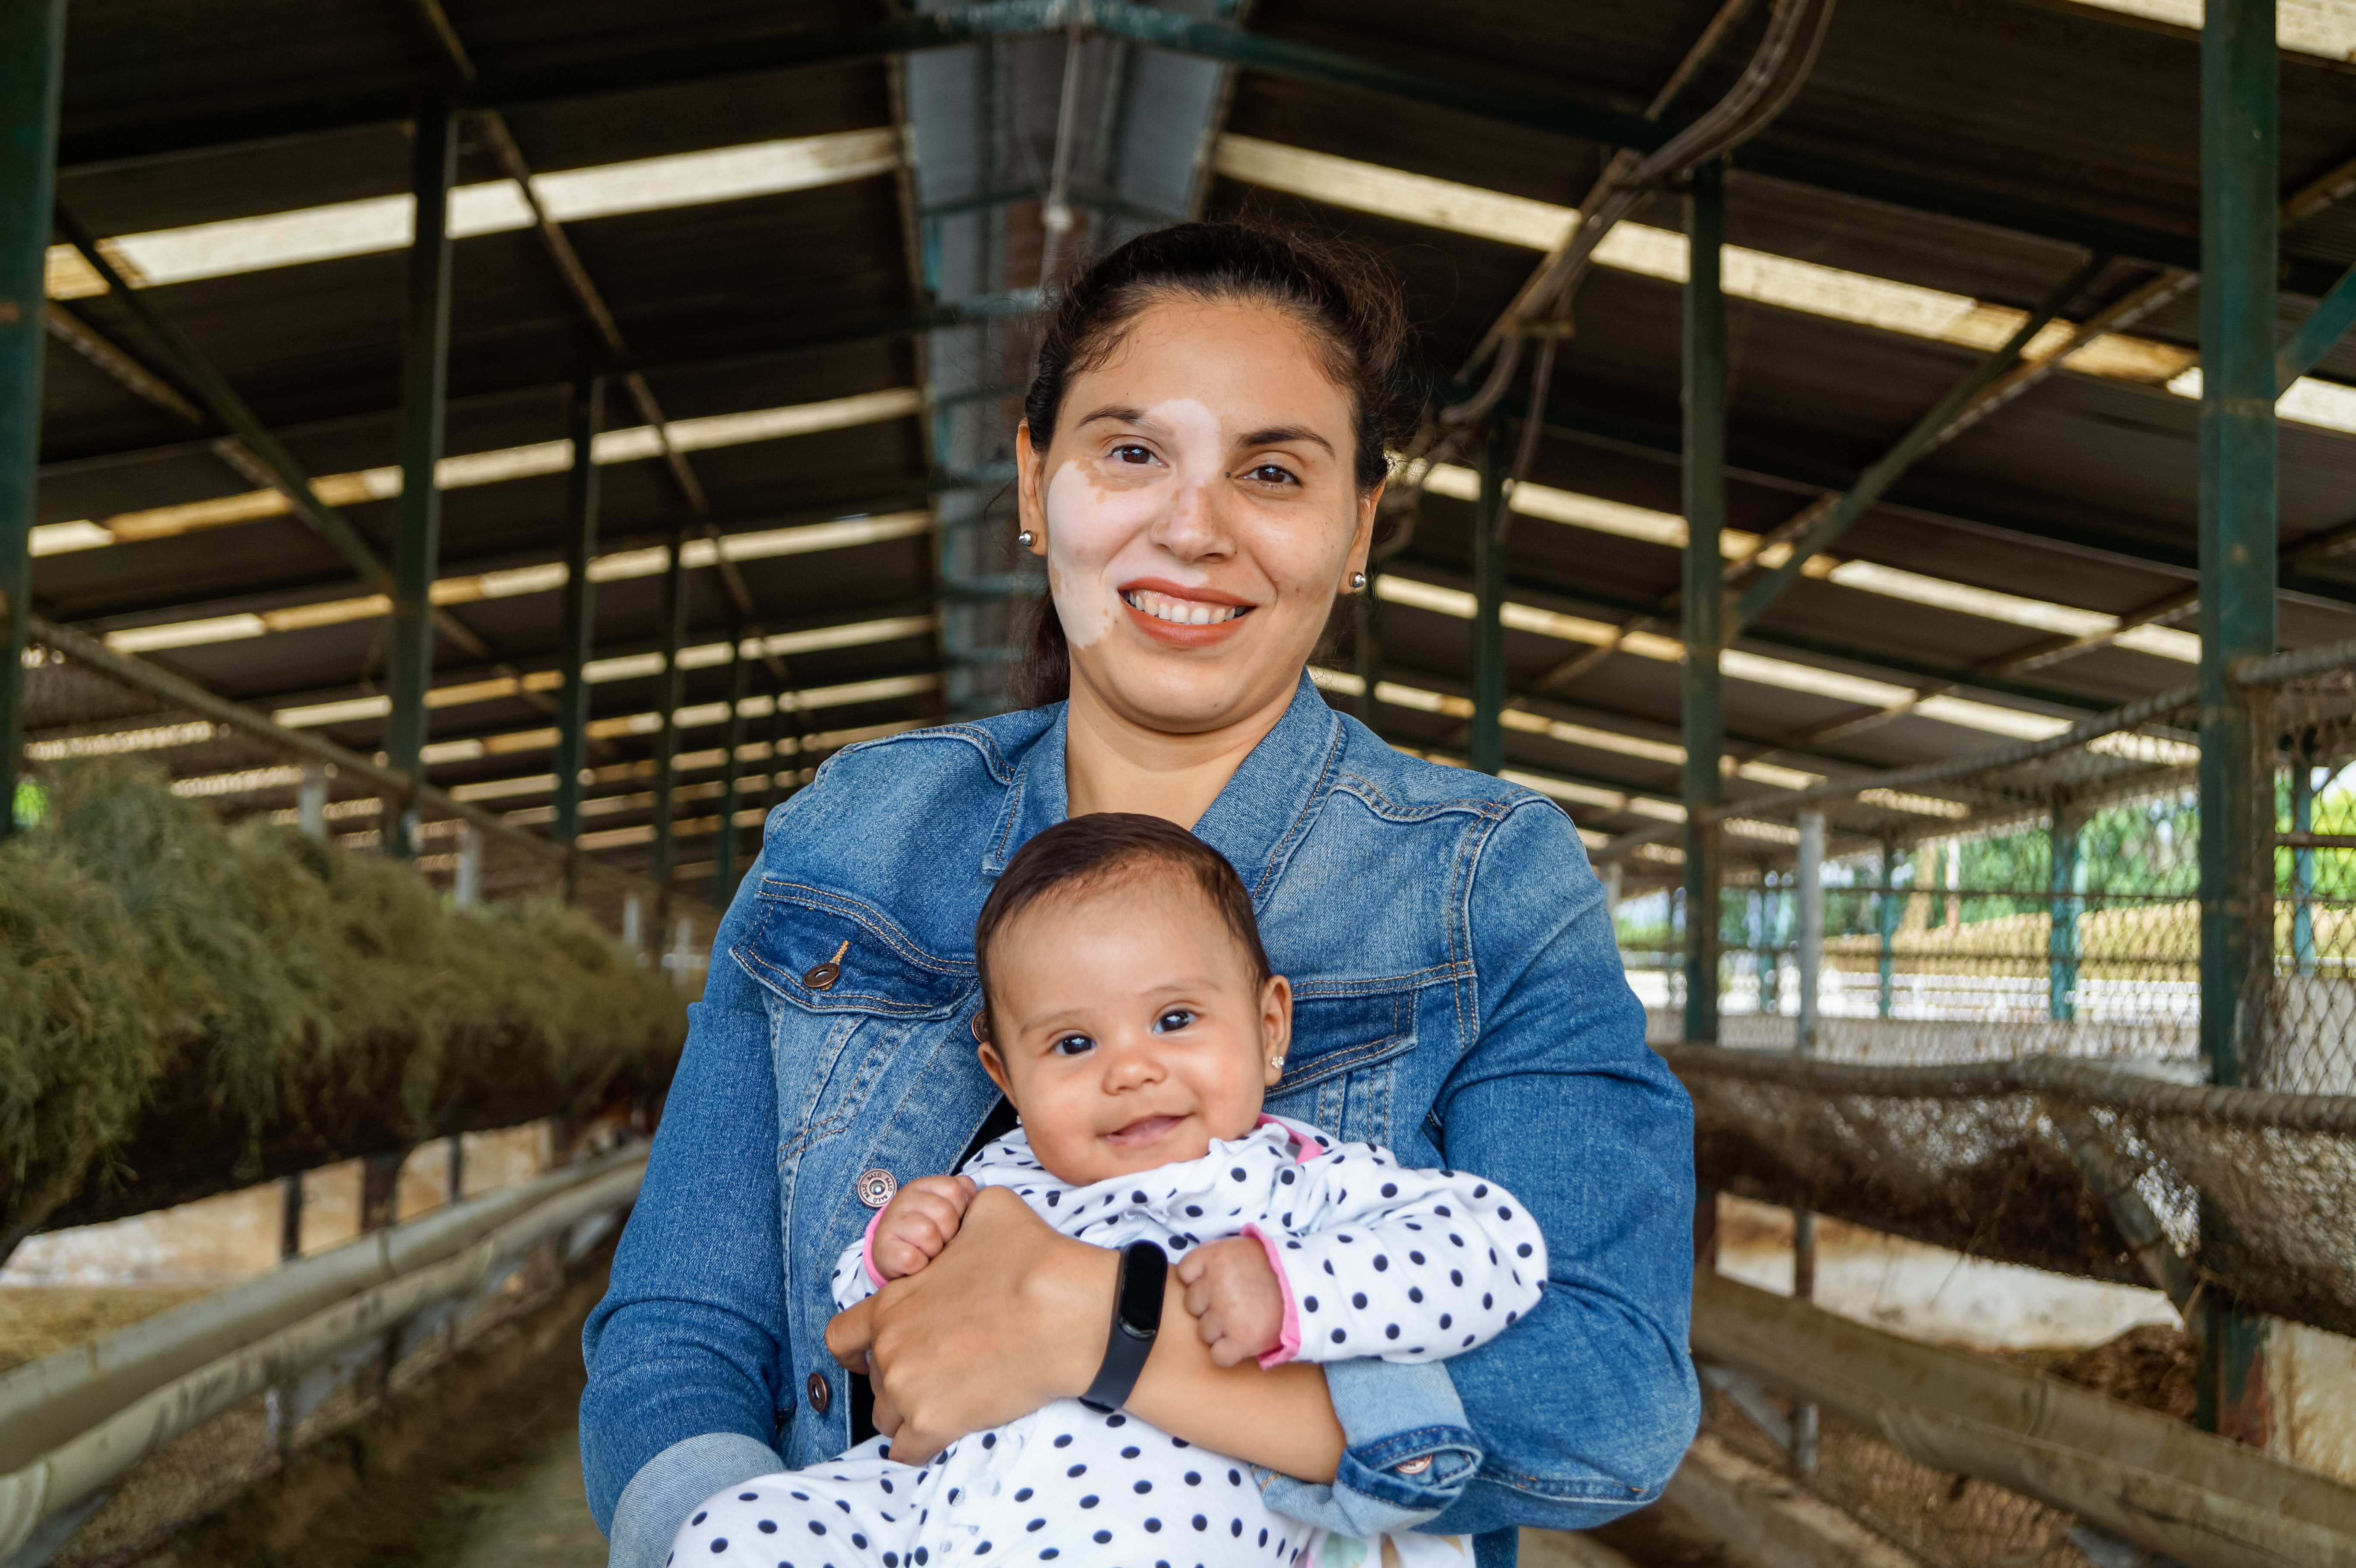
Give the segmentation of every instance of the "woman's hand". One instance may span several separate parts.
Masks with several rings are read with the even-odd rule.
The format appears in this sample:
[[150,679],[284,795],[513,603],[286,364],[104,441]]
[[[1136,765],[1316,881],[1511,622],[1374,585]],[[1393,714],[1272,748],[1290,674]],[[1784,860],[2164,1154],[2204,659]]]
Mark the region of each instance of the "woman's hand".
[[876,1428],[891,1437],[894,1459],[921,1465],[964,1435],[1015,1420],[1055,1400],[1085,1392],[1103,1358],[1119,1254],[1061,1236],[1005,1188],[984,1188],[971,1199],[953,1240],[919,1273],[899,1279],[833,1318],[827,1330],[828,1349],[848,1369],[865,1371],[873,1383]]
[[[983,1188],[969,1203],[957,1236],[929,1265],[838,1315],[828,1326],[828,1348],[843,1365],[873,1379],[875,1425],[891,1438],[894,1459],[919,1465],[969,1433],[1012,1421],[1060,1398],[1078,1396],[1091,1384],[1106,1350],[1119,1261],[1119,1253],[1061,1236],[1003,1188]],[[1331,1480],[1344,1445],[1319,1366],[1296,1363],[1265,1372],[1251,1365],[1218,1368],[1197,1334],[1179,1331],[1185,1288],[1174,1275],[1167,1284],[1162,1332],[1126,1408],[1174,1436],[1311,1481]]]
[[1257,1359],[1280,1346],[1284,1320],[1283,1292],[1263,1246],[1247,1236],[1207,1244],[1187,1254],[1175,1269],[1180,1283],[1186,1286],[1184,1301],[1187,1311],[1197,1319],[1198,1331],[1215,1365],[1224,1369]]

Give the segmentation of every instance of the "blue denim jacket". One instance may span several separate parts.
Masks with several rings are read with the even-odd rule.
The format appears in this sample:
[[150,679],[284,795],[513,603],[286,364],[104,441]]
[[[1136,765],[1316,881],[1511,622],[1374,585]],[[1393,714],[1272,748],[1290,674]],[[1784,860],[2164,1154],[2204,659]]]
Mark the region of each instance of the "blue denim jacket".
[[[1263,1476],[1272,1507],[1350,1534],[1413,1528],[1480,1534],[1482,1565],[1511,1563],[1513,1526],[1589,1527],[1655,1498],[1694,1433],[1699,1401],[1687,1351],[1692,1174],[1690,1104],[1643,1038],[1643,1015],[1624,979],[1600,887],[1571,824],[1549,800],[1494,778],[1408,758],[1331,709],[1307,679],[1196,827],[1251,889],[1269,955],[1296,995],[1294,1040],[1268,1110],[1502,1182],[1545,1225],[1551,1272],[1543,1303],[1500,1339],[1442,1364],[1336,1363],[1327,1381],[1349,1448],[1331,1486]],[[762,854],[719,931],[710,976],[605,1296],[587,1323],[581,1431],[588,1498],[619,1568],[656,1568],[692,1505],[725,1485],[837,1454],[850,1443],[848,1377],[824,1349],[831,1264],[871,1217],[855,1189],[871,1168],[905,1179],[950,1169],[998,1099],[974,1056],[971,927],[992,880],[1027,838],[1066,816],[1061,706],[902,735],[845,750],[768,820]],[[804,976],[839,955],[840,979],[812,989]]]

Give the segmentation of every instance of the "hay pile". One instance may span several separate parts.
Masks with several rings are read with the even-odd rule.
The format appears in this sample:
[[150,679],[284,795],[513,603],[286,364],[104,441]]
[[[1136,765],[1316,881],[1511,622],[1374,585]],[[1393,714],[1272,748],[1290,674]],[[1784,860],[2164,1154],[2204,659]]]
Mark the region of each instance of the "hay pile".
[[665,1083],[685,1030],[682,1002],[664,979],[580,913],[546,902],[510,902],[456,912],[409,869],[256,821],[226,828],[201,805],[172,795],[159,774],[120,762],[91,762],[46,773],[49,805],[40,823],[0,848],[0,1259],[30,1230],[144,1211],[350,1156],[594,1106]]

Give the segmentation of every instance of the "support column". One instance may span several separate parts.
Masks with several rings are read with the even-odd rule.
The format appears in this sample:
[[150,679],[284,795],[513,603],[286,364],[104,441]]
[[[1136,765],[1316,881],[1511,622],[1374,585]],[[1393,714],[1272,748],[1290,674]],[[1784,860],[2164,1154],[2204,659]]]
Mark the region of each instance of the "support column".
[[45,258],[51,236],[65,17],[65,0],[19,0],[0,8],[0,842],[16,831],[16,796],[22,763],[24,667],[30,598],[30,530],[33,525],[46,346]]
[[303,1244],[302,1219],[305,1201],[304,1176],[298,1172],[280,1178],[280,1234],[279,1255],[281,1262],[293,1261],[301,1255]]
[[1472,560],[1476,602],[1472,629],[1472,714],[1469,752],[1470,767],[1494,774],[1502,768],[1502,713],[1506,685],[1503,649],[1502,609],[1505,594],[1506,543],[1505,538],[1510,515],[1505,493],[1511,457],[1501,423],[1490,429],[1483,449],[1480,495],[1475,512]]
[[1826,838],[1825,821],[1822,813],[1810,811],[1798,814],[1799,841],[1796,875],[1798,912],[1797,955],[1798,1006],[1795,1038],[1798,1053],[1804,1056],[1815,1053],[1819,1028],[1820,987],[1824,930],[1823,869]]
[[[2201,1044],[2218,1084],[2245,1083],[2251,1021],[2265,1010],[2252,986],[2261,958],[2271,967],[2272,931],[2254,918],[2261,891],[2272,892],[2275,815],[2268,737],[2257,690],[2233,688],[2226,675],[2239,659],[2273,653],[2276,635],[2276,442],[2274,408],[2279,157],[2276,30],[2274,0],[2208,0],[2201,37],[2201,481],[2200,511],[2201,994]],[[2198,1422],[2262,1449],[2270,1439],[2263,1319],[2227,1308],[2215,1312],[2199,1377]]]
[[[1808,811],[1798,814],[1799,840],[1796,867],[1798,1014],[1795,1031],[1795,1053],[1804,1058],[1815,1055],[1818,1044],[1820,985],[1824,932],[1823,869],[1826,837],[1825,816],[1819,812]],[[1816,1270],[1816,1240],[1811,1210],[1794,1210],[1794,1298],[1812,1299]],[[1815,1405],[1802,1403],[1794,1409],[1793,1466],[1799,1474],[1812,1473],[1816,1464],[1817,1413]]]
[[483,843],[481,830],[470,821],[461,827],[454,881],[453,902],[455,908],[470,910],[481,901],[482,859]]
[[[573,385],[568,423],[573,455],[567,492],[565,562],[558,653],[562,686],[556,697],[558,738],[552,765],[555,785],[552,837],[570,849],[578,836],[583,772],[585,767],[589,695],[584,673],[594,644],[594,585],[588,578],[588,564],[595,551],[598,520],[598,474],[594,459],[594,441],[602,425],[604,380],[593,374]],[[577,854],[567,853],[563,889],[568,903],[577,896]]]
[[427,731],[425,696],[431,683],[434,631],[429,591],[437,570],[440,502],[435,472],[442,453],[445,403],[451,252],[447,217],[455,163],[455,115],[448,103],[436,100],[421,104],[414,120],[412,178],[416,219],[409,255],[407,311],[404,328],[397,453],[403,485],[395,513],[392,570],[394,581],[387,685],[391,703],[385,744],[388,764],[411,779],[397,817],[386,823],[382,840],[388,852],[407,859],[418,853],[416,786],[423,782],[422,754]]
[[1687,529],[1683,572],[1681,699],[1685,806],[1686,969],[1685,1040],[1715,1043],[1719,1037],[1719,990],[1720,962],[1721,828],[1707,814],[1722,800],[1723,724],[1719,669],[1724,600],[1720,544],[1724,519],[1726,327],[1720,262],[1724,223],[1722,168],[1715,161],[1693,168],[1687,205],[1689,260],[1683,315],[1683,502]]
[[1894,844],[1884,841],[1879,854],[1879,876],[1881,890],[1876,899],[1878,942],[1878,986],[1877,1016],[1885,1019],[1892,1016],[1894,998],[1894,935],[1899,924],[1902,907],[1901,894],[1896,884],[1898,852]]
[[736,887],[736,859],[739,833],[735,821],[739,802],[739,753],[744,743],[745,726],[744,710],[748,696],[749,663],[743,655],[744,631],[740,625],[732,625],[729,697],[729,715],[724,731],[719,830],[715,859],[714,902],[724,910],[733,900]]
[[310,763],[304,766],[298,795],[298,823],[301,833],[315,839],[325,840],[328,835],[327,810],[329,790],[329,772],[327,763]]
[[[2293,902],[2291,927],[2295,972],[2302,976],[2316,975],[2318,966],[2314,927],[2315,850],[2301,846],[2293,849],[2291,894]],[[2302,746],[2293,758],[2291,798],[2292,830],[2302,835],[2314,832],[2315,760],[2312,752]]]
[[677,712],[682,701],[682,684],[677,658],[683,641],[688,604],[683,562],[684,524],[675,523],[671,530],[662,598],[662,672],[659,681],[658,715],[652,812],[654,831],[649,874],[657,885],[656,933],[667,931],[669,923],[674,839],[674,798],[677,743]]
[[2082,951],[2080,927],[2085,871],[2080,848],[2083,819],[2078,813],[2056,810],[2050,827],[2049,1019],[2059,1023],[2075,1020]]

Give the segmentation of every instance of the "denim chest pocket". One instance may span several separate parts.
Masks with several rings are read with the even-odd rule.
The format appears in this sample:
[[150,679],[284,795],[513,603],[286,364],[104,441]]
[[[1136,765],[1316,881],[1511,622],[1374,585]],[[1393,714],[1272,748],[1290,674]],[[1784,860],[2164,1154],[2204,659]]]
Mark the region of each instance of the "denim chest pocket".
[[972,964],[927,953],[878,909],[862,901],[807,886],[769,880],[760,888],[763,920],[732,952],[750,975],[777,997],[810,1013],[862,1014],[909,1019],[946,1019],[955,1012],[973,987]]
[[1342,1075],[1376,1067],[1410,1050],[1415,1042],[1415,991],[1410,987],[1346,995],[1297,997],[1294,1007],[1292,1039],[1282,1076],[1270,1096],[1284,1096]]
[[914,1036],[935,1035],[971,1003],[975,983],[971,963],[931,955],[873,905],[823,890],[770,880],[760,888],[762,921],[732,949],[732,955],[767,994],[779,1123],[779,1158],[789,1185],[803,1153],[849,1129],[874,1090]]

